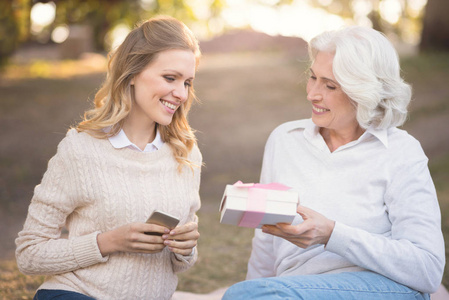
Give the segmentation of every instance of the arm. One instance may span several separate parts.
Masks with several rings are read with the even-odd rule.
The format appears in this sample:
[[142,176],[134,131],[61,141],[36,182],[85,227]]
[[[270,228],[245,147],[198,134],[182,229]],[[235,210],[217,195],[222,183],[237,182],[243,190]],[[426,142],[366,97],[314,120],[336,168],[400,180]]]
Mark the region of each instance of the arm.
[[315,244],[325,244],[325,250],[341,255],[357,265],[385,276],[419,291],[430,293],[435,291],[440,284],[444,265],[444,244],[440,226],[440,214],[435,191],[425,159],[406,166],[402,167],[391,183],[387,193],[385,203],[387,207],[391,224],[391,236],[376,234],[357,228],[348,226],[340,222],[333,222],[313,210],[299,206],[298,211],[304,219],[304,223],[294,226],[280,224],[273,226],[264,226],[263,231],[281,237],[304,249]]
[[389,237],[372,234],[365,231],[347,226],[337,222],[326,249],[341,255],[358,265],[383,275],[419,291],[430,293],[436,291],[441,281],[445,262],[444,245],[441,229],[441,217],[435,190],[427,165],[427,160],[422,159],[403,167],[393,179],[386,194],[385,201],[392,226],[391,233]]
[[48,168],[43,177],[41,184],[36,187],[29,209],[27,218],[23,229],[16,240],[16,256],[19,269],[25,274],[54,274],[63,273],[106,261],[108,259],[102,257],[97,245],[97,236],[100,232],[93,232],[70,239],[61,239],[61,230],[65,223],[67,216],[73,212],[77,207],[85,204],[74,187],[76,178],[73,162],[76,158],[70,157],[67,142],[63,140],[59,146],[57,154],[49,161]]
[[171,259],[175,273],[185,271],[194,265],[198,257],[197,242],[200,236],[198,229],[198,218],[196,214],[201,205],[199,193],[202,161],[202,156],[197,146],[195,145],[191,152],[191,156],[190,159],[199,167],[194,167],[193,172],[193,177],[190,169],[186,169],[182,172],[187,172],[187,180],[191,181],[192,188],[190,197],[194,200],[189,200],[192,204],[190,208],[189,215],[185,224],[177,227],[168,234],[165,234],[163,237],[165,244],[172,252]]

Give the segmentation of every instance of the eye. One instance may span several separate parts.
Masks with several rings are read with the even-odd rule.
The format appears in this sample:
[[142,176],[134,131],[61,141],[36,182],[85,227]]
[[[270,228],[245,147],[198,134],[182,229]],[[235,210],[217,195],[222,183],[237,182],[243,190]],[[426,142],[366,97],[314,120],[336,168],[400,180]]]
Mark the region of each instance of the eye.
[[331,90],[335,90],[337,88],[335,86],[327,85],[326,86],[327,88]]
[[188,81],[184,82],[184,85],[187,87],[191,87],[192,86],[192,82]]
[[175,79],[173,76],[163,76],[168,82],[172,82],[176,80]]
[[316,76],[315,77],[312,73],[310,76],[310,79],[315,80],[317,79]]

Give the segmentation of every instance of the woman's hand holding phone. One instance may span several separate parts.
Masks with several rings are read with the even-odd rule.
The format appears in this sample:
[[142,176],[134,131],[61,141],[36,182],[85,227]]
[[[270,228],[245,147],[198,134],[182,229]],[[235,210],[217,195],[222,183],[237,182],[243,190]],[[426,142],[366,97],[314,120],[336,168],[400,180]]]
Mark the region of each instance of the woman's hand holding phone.
[[179,226],[169,232],[162,235],[162,239],[164,239],[164,244],[174,253],[180,254],[186,256],[190,255],[193,249],[197,244],[200,235],[198,231],[198,224],[194,222],[190,222],[180,226]]
[[98,246],[102,255],[106,256],[116,252],[154,253],[161,252],[165,246],[164,241],[160,235],[148,235],[144,232],[157,232],[161,234],[168,233],[168,229],[160,225],[143,223],[131,223],[106,232],[100,233],[97,237]]
[[170,251],[186,256],[191,254],[193,248],[197,245],[197,241],[200,235],[198,231],[198,223],[192,222],[176,227],[179,221],[177,218],[156,210],[145,223],[133,223],[122,226],[108,232],[100,233],[97,237],[97,242],[102,255],[106,256],[116,252],[160,253],[167,245]]

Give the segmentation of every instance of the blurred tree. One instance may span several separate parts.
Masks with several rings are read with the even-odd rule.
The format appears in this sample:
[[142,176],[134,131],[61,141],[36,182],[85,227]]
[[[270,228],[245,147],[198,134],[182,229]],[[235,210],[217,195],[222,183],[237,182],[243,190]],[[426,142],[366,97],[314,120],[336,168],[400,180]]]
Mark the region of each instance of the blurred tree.
[[25,0],[0,0],[0,68],[5,65],[9,56],[15,51],[19,44],[27,39],[29,31],[29,1]]
[[118,0],[69,0],[60,1],[56,1],[56,24],[83,24],[92,26],[95,44],[95,50],[102,51],[105,47],[105,37],[108,31],[115,25],[120,22],[125,23],[131,26],[140,20],[143,10],[140,4],[140,0],[130,0],[126,1]]
[[[123,23],[131,28],[139,21],[160,14],[170,15],[184,21],[188,26],[195,24],[209,29],[209,21],[217,17],[220,13],[224,0],[97,0],[0,0],[0,66],[6,62],[8,57],[12,54],[21,43],[30,40],[36,40],[36,36],[30,35],[30,12],[33,5],[37,3],[47,3],[52,2],[56,4],[56,12],[55,21],[45,29],[48,38],[52,30],[59,25],[83,24],[91,27],[94,35],[95,47],[97,51],[106,50],[105,38],[107,34],[114,26]],[[197,13],[200,9],[202,14]]]
[[[146,19],[158,14],[170,15],[188,23],[198,20],[194,11],[198,7],[190,6],[194,1],[174,0],[129,0],[125,1],[121,0],[53,0],[57,6],[55,25],[62,24],[76,24],[83,23],[92,26],[94,37],[96,50],[100,51],[105,49],[105,38],[109,30],[116,25],[120,23],[124,23],[131,28],[142,19]],[[209,9],[212,14],[218,14],[221,4],[221,0],[204,0],[201,2],[209,2]],[[37,0],[40,1],[49,1],[47,0]]]
[[445,0],[428,0],[423,20],[423,28],[420,45],[420,51],[429,51],[440,50],[449,51],[449,19],[448,15],[449,9],[449,1]]

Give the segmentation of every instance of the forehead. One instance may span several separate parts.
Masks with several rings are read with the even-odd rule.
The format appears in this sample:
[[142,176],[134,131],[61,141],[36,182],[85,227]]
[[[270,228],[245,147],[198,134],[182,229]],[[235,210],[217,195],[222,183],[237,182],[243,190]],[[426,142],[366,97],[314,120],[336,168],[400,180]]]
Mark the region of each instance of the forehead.
[[316,55],[311,68],[315,72],[319,72],[324,73],[323,76],[328,76],[332,75],[333,78],[333,65],[334,53],[320,51]]
[[193,52],[189,50],[174,49],[172,50],[166,50],[161,52],[157,54],[154,60],[148,65],[146,69],[153,69],[156,71],[170,70],[180,73],[185,77],[193,77],[195,73],[196,61],[195,56]]

